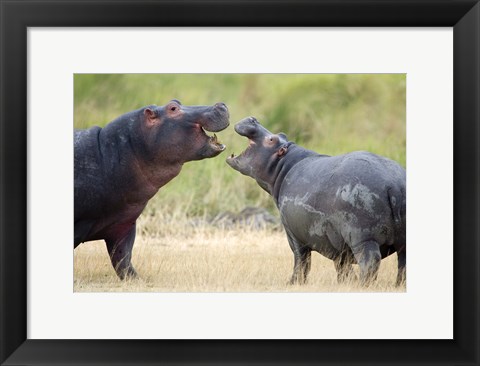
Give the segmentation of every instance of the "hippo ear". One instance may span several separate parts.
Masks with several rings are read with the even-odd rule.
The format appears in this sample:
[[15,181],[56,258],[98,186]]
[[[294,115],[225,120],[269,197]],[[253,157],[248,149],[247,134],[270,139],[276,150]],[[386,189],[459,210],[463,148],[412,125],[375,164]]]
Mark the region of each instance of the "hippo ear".
[[158,120],[157,116],[154,110],[150,109],[151,108],[146,108],[144,111],[145,120],[147,124],[148,125],[150,126],[155,124]]
[[279,158],[280,157],[286,154],[286,153],[288,149],[288,147],[287,146],[283,146],[278,150],[277,154]]

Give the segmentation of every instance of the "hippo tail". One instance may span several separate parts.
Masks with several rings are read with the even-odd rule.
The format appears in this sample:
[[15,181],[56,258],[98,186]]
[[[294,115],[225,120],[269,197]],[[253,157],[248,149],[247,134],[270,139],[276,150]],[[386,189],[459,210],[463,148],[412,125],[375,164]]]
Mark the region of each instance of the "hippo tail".
[[396,233],[396,237],[403,238],[405,241],[406,233],[406,196],[405,187],[391,187],[387,189],[388,199],[389,204],[391,212],[393,222]]

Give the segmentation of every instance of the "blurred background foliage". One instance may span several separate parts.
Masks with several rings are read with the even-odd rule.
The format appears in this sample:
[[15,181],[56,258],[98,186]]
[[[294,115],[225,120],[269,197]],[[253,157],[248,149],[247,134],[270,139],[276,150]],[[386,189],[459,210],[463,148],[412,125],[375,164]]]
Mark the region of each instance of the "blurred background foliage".
[[151,215],[162,209],[162,214],[212,217],[221,212],[228,211],[237,212],[248,206],[261,206],[276,214],[276,210],[272,199],[251,178],[243,176],[229,167],[225,162],[226,157],[232,153],[239,154],[247,145],[246,139],[236,134],[232,125],[246,116],[255,116],[269,131],[286,133],[289,139],[305,147],[324,154],[335,155],[357,150],[366,150],[395,160],[406,167],[406,74],[75,74],[74,79],[74,128],[86,128],[96,125],[103,126],[123,113],[151,104],[162,105],[175,98],[187,105],[211,105],[222,100],[229,106],[231,126],[216,135],[227,147],[226,151],[215,158],[185,164],[179,176],[162,188],[145,209]]

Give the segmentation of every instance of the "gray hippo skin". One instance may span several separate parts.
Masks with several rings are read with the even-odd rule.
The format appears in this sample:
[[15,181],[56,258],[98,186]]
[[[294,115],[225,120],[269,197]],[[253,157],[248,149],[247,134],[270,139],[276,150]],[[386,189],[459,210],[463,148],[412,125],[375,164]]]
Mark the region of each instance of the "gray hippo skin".
[[253,117],[247,117],[235,125],[235,132],[250,139],[248,148],[239,156],[231,155],[226,161],[232,168],[255,179],[260,186],[272,196],[279,210],[289,243],[294,255],[294,267],[291,283],[304,283],[310,268],[312,249],[334,261],[339,283],[352,275],[352,264],[359,263],[361,284],[367,285],[376,279],[381,260],[396,251],[398,258],[398,273],[396,282],[397,286],[405,281],[406,274],[406,172],[399,164],[386,158],[367,152],[354,152],[338,156],[321,155],[288,141],[284,134],[273,134],[266,129]]
[[122,279],[128,276],[134,277],[136,273],[131,263],[132,250],[136,232],[136,221],[148,202],[161,187],[177,176],[185,162],[218,156],[226,147],[219,143],[216,136],[208,136],[205,131],[218,132],[229,126],[229,114],[225,103],[218,103],[212,106],[183,106],[178,100],[173,100],[164,106],[152,105],[124,114],[102,128],[96,126],[86,130],[78,130],[74,132],[74,248],[83,242],[104,239],[113,266],[118,276]]

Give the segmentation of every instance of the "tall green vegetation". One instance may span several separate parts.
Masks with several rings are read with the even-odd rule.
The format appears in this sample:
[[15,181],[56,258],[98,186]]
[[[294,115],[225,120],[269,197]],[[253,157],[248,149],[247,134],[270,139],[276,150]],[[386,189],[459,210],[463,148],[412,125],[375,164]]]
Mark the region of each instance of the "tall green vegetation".
[[[229,106],[232,124],[247,116],[254,116],[267,128],[273,132],[285,132],[290,139],[303,146],[324,154],[335,155],[357,150],[367,150],[390,158],[406,166],[406,78],[404,74],[77,74],[74,78],[74,128],[87,128],[94,125],[102,126],[125,112],[151,104],[163,105],[175,97],[187,105],[213,104],[222,100]],[[148,205],[146,212],[152,214],[159,210],[165,213],[185,212],[190,216],[206,215],[213,216],[222,211],[239,211],[248,205],[265,207],[275,213],[272,199],[250,178],[244,177],[226,165],[225,158],[233,152],[239,154],[247,145],[246,139],[238,135],[230,128],[217,134],[220,140],[227,145],[226,152],[215,158],[185,164],[181,174],[163,188]]]

